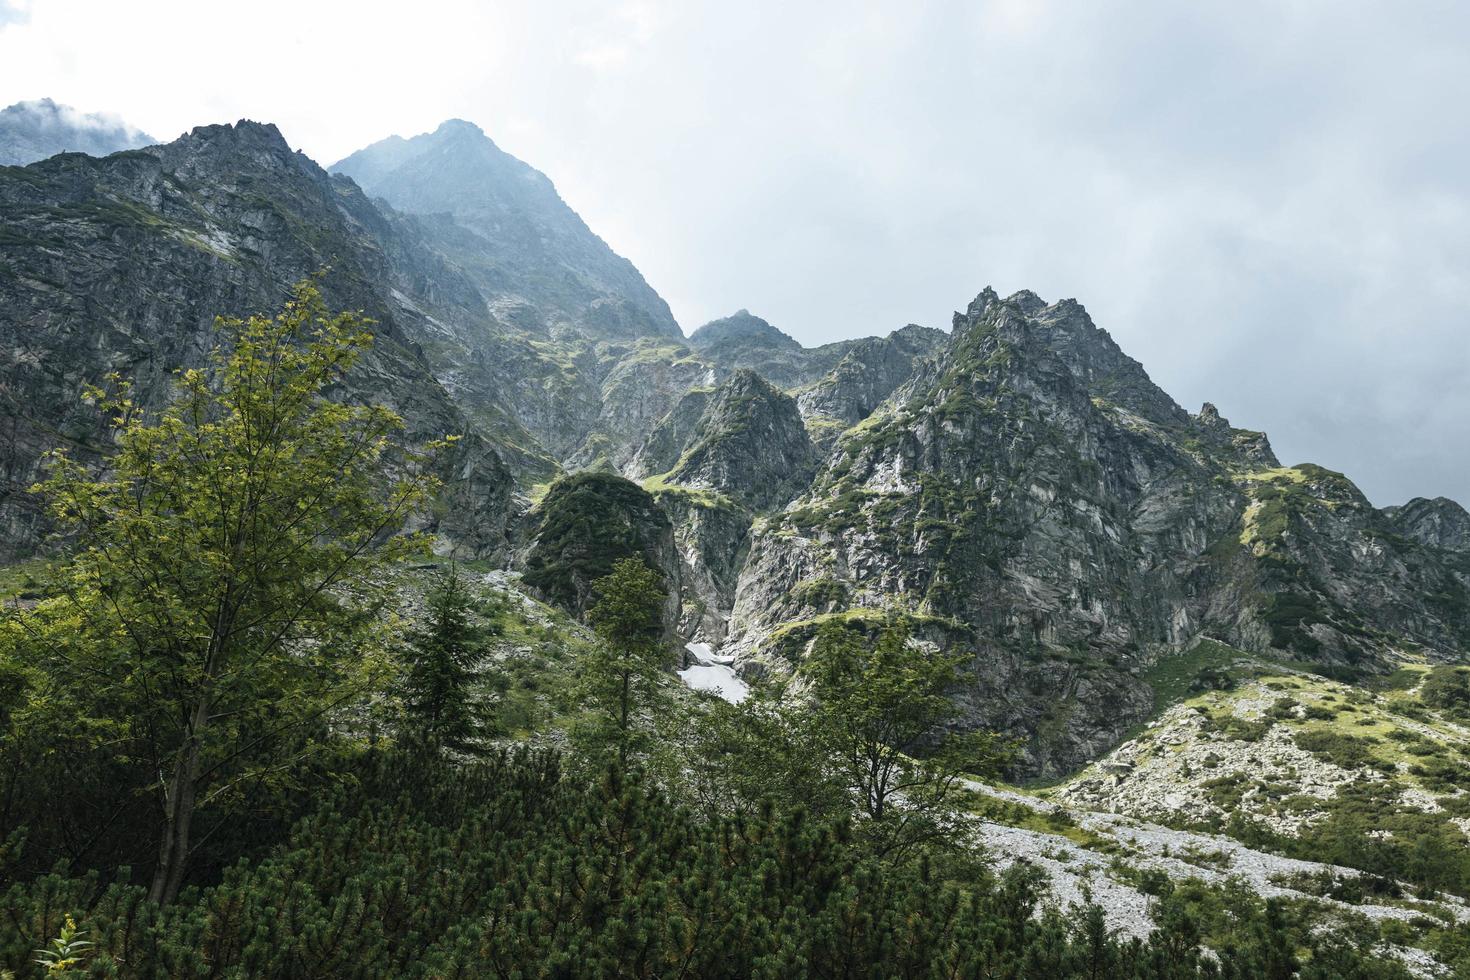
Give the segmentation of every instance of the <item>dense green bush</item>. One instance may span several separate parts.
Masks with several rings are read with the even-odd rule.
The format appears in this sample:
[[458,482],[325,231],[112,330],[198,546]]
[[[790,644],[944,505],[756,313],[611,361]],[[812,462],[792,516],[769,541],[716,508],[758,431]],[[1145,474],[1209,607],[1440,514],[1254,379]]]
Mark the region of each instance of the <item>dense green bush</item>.
[[1440,711],[1453,718],[1464,721],[1470,721],[1470,667],[1437,667],[1432,670],[1420,685],[1419,696],[1425,704]]
[[[1147,943],[1110,937],[1097,908],[1069,920],[1039,910],[1044,894],[1035,873],[1020,866],[998,877],[978,868],[961,883],[939,877],[928,859],[880,863],[855,844],[846,822],[812,821],[800,810],[701,818],[635,777],[625,782],[613,770],[597,785],[563,778],[555,755],[518,750],[458,768],[432,758],[370,753],[269,858],[232,867],[214,887],[187,890],[175,906],[152,906],[137,886],[53,875],[11,885],[0,909],[0,966],[28,972],[33,950],[60,932],[70,914],[93,947],[83,961],[87,975],[134,978],[600,977],[1227,977],[1317,977],[1403,977],[1402,969],[1372,960],[1340,935],[1314,941],[1311,930],[1255,898],[1226,909],[1209,891],[1161,888],[1160,926]],[[1199,951],[1206,935],[1220,938],[1219,963]]]
[[617,475],[597,472],[581,472],[555,482],[538,508],[539,526],[527,560],[523,580],[556,604],[580,616],[594,601],[592,583],[609,574],[617,561],[631,557],[641,557],[651,568],[660,569],[660,542],[671,533],[671,523],[647,490]]

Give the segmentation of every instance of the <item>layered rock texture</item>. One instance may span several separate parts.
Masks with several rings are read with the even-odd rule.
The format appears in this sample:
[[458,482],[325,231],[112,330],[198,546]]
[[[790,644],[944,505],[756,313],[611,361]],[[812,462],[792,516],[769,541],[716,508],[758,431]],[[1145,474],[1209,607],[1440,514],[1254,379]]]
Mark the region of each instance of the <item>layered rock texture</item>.
[[[214,317],[277,310],[292,283],[328,267],[322,290],[331,307],[361,310],[375,321],[376,343],[344,394],[388,404],[404,416],[411,442],[425,442],[451,433],[463,436],[451,457],[441,460],[448,491],[442,530],[461,547],[484,555],[504,550],[513,486],[501,453],[468,419],[433,375],[417,346],[437,308],[445,316],[468,315],[474,290],[430,253],[413,251],[396,235],[382,213],[349,180],[332,178],[308,159],[290,150],[274,126],[243,122],[235,126],[204,126],[170,144],[98,158],[68,153],[22,169],[0,169],[0,399],[6,417],[0,441],[0,542],[11,555],[35,545],[46,530],[27,487],[38,477],[43,451],[63,444],[84,455],[106,453],[106,430],[98,413],[81,399],[82,388],[115,371],[131,379],[144,407],[166,400],[176,368],[200,363],[215,340]],[[414,276],[434,279],[435,303],[415,289]]]
[[1004,300],[988,289],[955,318],[952,339],[872,414],[840,435],[808,492],[754,530],[733,611],[732,639],[742,656],[773,670],[790,666],[817,625],[833,616],[856,622],[897,613],[927,640],[974,653],[974,688],[966,693],[973,723],[1012,732],[1025,739],[1028,771],[1062,772],[1108,747],[1151,708],[1141,670],[1207,631],[1247,650],[1270,650],[1353,669],[1371,669],[1392,646],[1408,641],[1437,657],[1457,656],[1467,645],[1466,570],[1452,556],[1396,534],[1345,477],[1313,466],[1280,467],[1263,435],[1232,428],[1211,405],[1193,417],[1168,398],[1071,299],[1048,305],[1026,291]]
[[1463,659],[1470,644],[1470,514],[1443,498],[1376,510],[1345,476],[1308,464],[1281,466],[1264,434],[1233,427],[1212,404],[1190,414],[1158,388],[1076,301],[983,291],[944,331],[911,325],[887,335],[808,348],[746,310],[683,335],[659,295],[575,215],[545,176],[505,153],[473,125],[451,121],[429,135],[378,142],[326,171],[288,147],[271,125],[204,126],[172,143],[98,158],[71,153],[0,173],[0,550],[12,558],[39,548],[47,529],[27,488],[46,449],[63,444],[101,460],[107,452],[103,423],[78,395],[112,370],[133,378],[147,406],[166,399],[172,370],[204,357],[214,315],[275,310],[292,282],[321,270],[328,303],[373,317],[378,343],[343,397],[386,401],[406,416],[412,441],[462,434],[444,468],[446,499],[418,520],[437,533],[439,547],[520,570],[542,596],[582,616],[598,573],[623,554],[640,554],[665,575],[670,633],[719,645],[748,676],[793,669],[821,624],[835,621],[865,632],[899,620],[923,643],[967,654],[963,724],[1010,732],[1024,745],[1015,776],[1062,774],[1109,750],[1156,708],[1155,672],[1209,635],[1255,657],[1300,663],[1344,677],[1383,672],[1404,656],[1430,662]]

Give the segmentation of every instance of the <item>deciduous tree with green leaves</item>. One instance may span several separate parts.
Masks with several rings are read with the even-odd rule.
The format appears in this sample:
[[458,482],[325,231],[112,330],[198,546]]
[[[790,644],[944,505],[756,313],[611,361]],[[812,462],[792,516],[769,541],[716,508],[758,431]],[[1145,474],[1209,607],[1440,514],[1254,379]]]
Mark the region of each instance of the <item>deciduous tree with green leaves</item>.
[[879,855],[893,854],[952,835],[958,812],[956,795],[965,774],[994,775],[1008,756],[1008,744],[994,733],[955,734],[949,727],[960,712],[949,694],[958,686],[964,655],[945,654],[912,642],[909,631],[895,621],[871,638],[837,623],[827,624],[819,633],[802,668],[810,696],[808,723],[832,767],[832,775],[852,799]]
[[371,346],[370,322],[355,313],[329,313],[313,280],[297,285],[280,315],[217,320],[222,339],[205,368],[180,371],[173,400],[160,413],[143,412],[116,378],[112,393],[94,392],[112,418],[116,450],[100,475],[60,451],[50,455],[50,477],[38,486],[60,528],[75,538],[62,594],[5,630],[5,640],[34,673],[35,697],[75,713],[77,726],[147,772],[159,843],[149,896],[156,903],[174,900],[198,843],[197,815],[212,805],[272,780],[308,749],[299,734],[379,682],[389,622],[373,572],[421,545],[395,533],[436,486],[423,454],[392,452],[402,421],[385,406],[344,404],[327,397]]

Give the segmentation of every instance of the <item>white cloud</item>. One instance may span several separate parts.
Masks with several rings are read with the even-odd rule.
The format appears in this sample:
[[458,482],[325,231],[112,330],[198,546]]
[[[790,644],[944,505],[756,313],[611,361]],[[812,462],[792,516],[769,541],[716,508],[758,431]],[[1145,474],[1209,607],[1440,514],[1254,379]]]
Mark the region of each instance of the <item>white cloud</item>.
[[7,25],[25,22],[29,16],[31,0],[0,0],[0,30],[4,29]]

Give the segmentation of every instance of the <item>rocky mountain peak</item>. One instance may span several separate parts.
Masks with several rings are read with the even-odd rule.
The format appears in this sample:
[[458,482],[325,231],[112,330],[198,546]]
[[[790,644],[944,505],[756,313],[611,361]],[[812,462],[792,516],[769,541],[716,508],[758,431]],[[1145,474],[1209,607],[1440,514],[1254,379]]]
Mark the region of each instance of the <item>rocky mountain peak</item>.
[[1417,497],[1400,506],[1387,507],[1382,510],[1396,531],[1404,536],[1432,547],[1470,554],[1470,513],[1455,501],[1445,497],[1425,498]]
[[747,309],[740,309],[732,315],[709,322],[696,329],[689,337],[689,344],[697,350],[704,350],[721,345],[757,345],[777,348],[796,349],[801,347],[800,343],[762,318],[751,314]]
[[1048,306],[1048,303],[1031,290],[1023,289],[1006,298],[1006,303],[1011,303],[1019,307],[1029,316],[1035,315]]
[[198,126],[191,129],[186,138],[206,142],[230,143],[240,146],[260,147],[291,152],[289,145],[275,123],[263,123],[247,119],[242,119],[234,124],[214,124]]
[[750,510],[761,510],[787,502],[809,483],[818,460],[794,400],[751,369],[737,369],[709,398],[689,446],[667,478],[667,483],[716,490]]
[[956,312],[953,317],[956,328],[966,319],[973,320],[983,315],[990,306],[1000,301],[999,295],[992,287],[987,285],[967,307],[964,314]]
[[467,120],[456,118],[451,118],[442,122],[435,131],[435,136],[450,137],[457,136],[467,138],[479,138],[493,143],[479,126]]
[[351,178],[372,197],[385,199],[397,211],[435,218],[424,226],[439,252],[454,255],[483,293],[488,307],[504,320],[542,335],[590,340],[655,336],[682,339],[682,334],[667,305],[628,261],[611,250],[560,197],[549,177],[501,149],[473,123],[452,118],[433,131],[409,138],[391,137],[357,151],[328,168]]
[[312,174],[314,178],[325,181],[327,176],[317,164],[304,155],[292,149],[276,125],[243,119],[236,123],[198,126],[176,140],[150,149],[169,169],[191,174],[213,171],[223,177],[239,173],[293,170]]
[[727,317],[712,321],[695,330],[688,340],[688,344],[716,366],[722,375],[742,368],[754,370],[772,384],[791,391],[815,380],[831,369],[854,342],[843,341],[814,348],[806,347],[762,318],[742,309]]
[[921,361],[932,358],[947,345],[949,338],[943,331],[911,324],[882,338],[867,338],[853,343],[828,373],[796,394],[798,405],[815,444],[825,451],[843,431],[871,415],[879,405],[914,375]]

